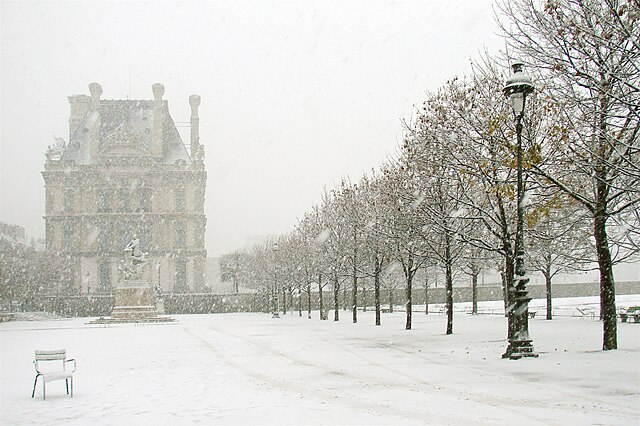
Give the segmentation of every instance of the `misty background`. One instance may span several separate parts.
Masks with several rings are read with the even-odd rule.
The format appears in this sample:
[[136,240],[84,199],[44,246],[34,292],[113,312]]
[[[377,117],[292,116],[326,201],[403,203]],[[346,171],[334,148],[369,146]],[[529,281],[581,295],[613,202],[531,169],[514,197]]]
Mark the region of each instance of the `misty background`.
[[[263,236],[286,233],[312,204],[319,200],[324,187],[333,188],[345,175],[355,180],[393,155],[402,136],[402,119],[409,119],[427,91],[468,70],[470,58],[477,57],[483,50],[498,51],[502,41],[496,36],[491,1],[329,2],[247,2],[32,2],[2,1],[1,98],[2,104],[0,198],[0,221],[25,227],[29,237],[44,238],[44,182],[42,178],[46,149],[56,135],[68,141],[69,95],[89,93],[87,85],[94,81],[103,85],[103,99],[152,99],[151,84],[164,83],[171,114],[176,122],[189,121],[188,95],[201,94],[201,142],[205,147],[208,176],[205,207],[207,217],[206,248],[212,257],[255,243]],[[181,128],[183,140],[188,142],[188,128]]]
[[[207,255],[214,257],[261,242],[267,236],[287,233],[319,198],[324,188],[333,189],[344,176],[354,181],[395,154],[403,133],[402,120],[410,120],[424,98],[424,93],[469,70],[470,61],[487,51],[495,53],[505,46],[497,34],[492,1],[361,1],[119,2],[115,1],[63,2],[1,1],[1,26],[0,221],[25,227],[28,238],[44,239],[44,153],[56,136],[68,139],[69,95],[89,94],[88,84],[95,81],[104,87],[103,99],[152,99],[151,84],[164,83],[170,110],[175,122],[189,122],[189,94],[201,95],[200,138],[205,147],[205,164],[208,175],[205,202]],[[639,265],[616,267],[616,277],[621,280],[640,280]],[[181,127],[183,141],[188,141],[188,127]],[[598,280],[595,271],[585,280]]]

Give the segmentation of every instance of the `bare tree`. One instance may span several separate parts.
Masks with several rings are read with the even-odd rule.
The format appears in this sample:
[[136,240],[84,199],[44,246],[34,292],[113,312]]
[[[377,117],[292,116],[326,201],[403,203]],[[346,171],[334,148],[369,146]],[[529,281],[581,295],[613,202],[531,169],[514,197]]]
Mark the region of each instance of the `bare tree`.
[[364,226],[366,225],[366,220],[363,215],[359,201],[359,189],[356,184],[352,184],[345,180],[342,180],[340,189],[335,192],[336,203],[341,221],[339,225],[341,229],[340,234],[344,237],[345,247],[344,257],[351,271],[352,291],[352,319],[353,323],[357,323],[358,278],[359,278],[363,260],[360,250]]
[[561,273],[573,272],[583,268],[594,259],[589,256],[592,248],[589,242],[589,228],[583,210],[578,209],[575,202],[567,201],[559,201],[554,197],[546,196],[538,205],[533,207],[528,216],[531,225],[527,234],[527,258],[533,269],[541,273],[545,277],[546,297],[546,319],[551,320],[553,316],[552,311],[552,281],[555,276]]
[[640,42],[639,0],[559,0],[540,2],[529,0],[510,0],[501,2],[499,20],[512,54],[518,54],[540,71],[539,80],[544,83],[543,89],[556,104],[553,112],[557,122],[556,138],[548,138],[541,150],[543,163],[533,165],[533,169],[549,183],[560,189],[583,206],[591,215],[600,275],[601,309],[603,313],[603,350],[617,349],[617,330],[614,280],[607,222],[631,209],[636,209],[640,199],[640,146],[638,140],[640,129]]
[[426,249],[422,232],[424,224],[416,213],[415,197],[419,197],[419,186],[416,180],[407,178],[409,170],[404,166],[387,165],[383,170],[384,187],[386,193],[384,199],[387,204],[386,209],[388,213],[382,231],[391,248],[390,255],[402,268],[405,279],[405,292],[406,322],[405,329],[410,330],[412,326],[412,297],[413,281],[417,272],[427,260]]
[[243,263],[245,263],[242,258],[244,251],[237,250],[230,253],[224,254],[220,259],[220,276],[223,281],[231,281],[233,286],[234,291],[237,295],[239,291],[239,278]]

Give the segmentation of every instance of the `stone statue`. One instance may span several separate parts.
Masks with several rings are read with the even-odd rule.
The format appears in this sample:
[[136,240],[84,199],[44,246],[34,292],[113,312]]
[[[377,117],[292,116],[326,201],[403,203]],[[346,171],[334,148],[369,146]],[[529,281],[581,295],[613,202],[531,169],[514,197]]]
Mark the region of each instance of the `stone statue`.
[[137,258],[141,256],[139,248],[139,240],[136,234],[134,234],[132,239],[125,248],[124,251],[127,252],[131,252],[131,256],[135,258]]
[[132,279],[139,279],[141,276],[143,268],[147,263],[145,256],[148,253],[141,252],[139,247],[140,243],[138,237],[134,233],[132,240],[127,245],[124,250],[126,253],[130,253],[129,261],[126,262],[122,261],[119,268],[121,270],[125,280]]
[[46,155],[47,161],[59,161],[66,147],[66,141],[62,138],[54,136],[55,143],[53,145],[49,145],[47,149]]

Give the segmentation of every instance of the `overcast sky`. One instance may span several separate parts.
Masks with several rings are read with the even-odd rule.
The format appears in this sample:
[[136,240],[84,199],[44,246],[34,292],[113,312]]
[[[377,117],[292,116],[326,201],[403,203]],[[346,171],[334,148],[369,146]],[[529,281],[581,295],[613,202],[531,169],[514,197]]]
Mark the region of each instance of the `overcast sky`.
[[[470,58],[478,58],[485,49],[495,53],[502,47],[493,16],[492,1],[432,1],[240,2],[7,2],[1,2],[1,80],[0,221],[25,227],[29,236],[44,238],[44,153],[55,135],[68,139],[69,95],[89,93],[88,84],[94,81],[103,85],[103,99],[152,99],[152,83],[164,83],[170,111],[175,121],[189,121],[188,95],[201,94],[200,120],[201,142],[205,145],[208,176],[205,209],[207,220],[206,247],[212,257],[244,246],[251,237],[287,233],[313,204],[319,201],[323,188],[333,189],[345,175],[354,180],[396,154],[402,135],[401,118],[409,119],[427,90],[435,89],[451,77],[468,72]],[[182,137],[188,144],[188,128]]]

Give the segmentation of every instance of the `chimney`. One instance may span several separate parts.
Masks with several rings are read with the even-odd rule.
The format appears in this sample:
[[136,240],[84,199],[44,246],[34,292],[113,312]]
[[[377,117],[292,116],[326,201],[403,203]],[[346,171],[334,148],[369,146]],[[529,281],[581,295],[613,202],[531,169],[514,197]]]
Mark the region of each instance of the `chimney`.
[[94,82],[89,84],[89,88],[91,95],[91,109],[94,110],[99,110],[100,106],[100,97],[103,92],[102,87],[97,83]]
[[69,136],[68,141],[71,142],[75,133],[79,126],[81,121],[85,116],[89,110],[90,102],[89,96],[85,95],[74,95],[68,97],[69,102],[70,106],[69,127]]
[[194,95],[189,96],[189,101],[191,108],[191,112],[190,127],[191,131],[190,142],[191,158],[193,162],[199,161],[198,157],[199,153],[199,121],[198,108],[200,104],[201,99],[199,95]]
[[159,83],[152,84],[152,91],[154,96],[153,109],[153,119],[151,143],[151,148],[152,156],[158,158],[162,158],[164,154],[163,127],[163,100],[162,98],[165,92],[165,89],[163,85]]
[[87,125],[90,133],[90,155],[92,159],[96,159],[98,156],[100,141],[101,115],[100,106],[101,102],[100,97],[103,91],[101,85],[94,82],[89,84],[89,88],[91,96],[90,99],[90,109],[89,118]]

